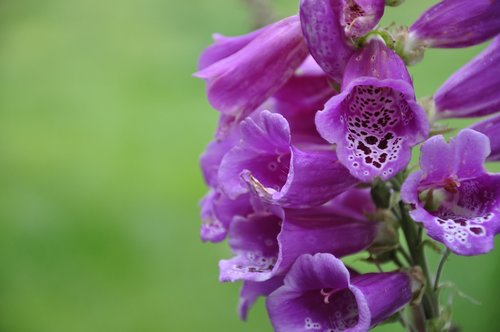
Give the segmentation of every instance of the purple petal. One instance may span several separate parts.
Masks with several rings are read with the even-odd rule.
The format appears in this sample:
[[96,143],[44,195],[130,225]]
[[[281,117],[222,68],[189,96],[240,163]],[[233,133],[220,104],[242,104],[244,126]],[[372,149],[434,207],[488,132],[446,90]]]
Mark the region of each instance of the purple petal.
[[410,214],[415,221],[423,223],[430,237],[443,243],[455,253],[461,255],[476,255],[486,253],[492,249],[494,236],[500,231],[500,174],[489,175],[482,165],[489,153],[489,143],[487,137],[471,129],[464,129],[457,136],[447,144],[442,136],[433,137],[422,144],[420,165],[422,170],[411,174],[404,183],[401,192],[401,198],[413,208]]
[[244,218],[234,217],[230,230],[229,237],[229,243],[235,254],[234,258],[219,261],[220,275],[219,277],[222,282],[241,280],[254,281],[258,282],[268,280],[273,277],[279,250],[278,243],[276,239],[281,229],[281,219],[273,215],[254,214]]
[[342,256],[352,254],[367,248],[372,244],[377,234],[377,223],[362,219],[353,219],[337,213],[334,205],[326,205],[322,207],[311,209],[285,209],[280,216],[256,214],[243,218],[235,218],[231,225],[229,236],[229,243],[236,255],[233,259],[220,261],[221,281],[234,281],[239,279],[253,281],[265,281],[275,276],[284,275],[290,268],[297,258],[304,254],[314,254],[320,252],[332,253],[337,256]]
[[338,5],[333,6],[331,0],[300,0],[300,17],[302,29],[310,53],[325,72],[338,82],[340,82],[344,68],[350,56],[354,52],[354,48],[349,42],[341,25],[340,18],[341,14]]
[[409,75],[402,60],[380,40],[372,39],[364,48],[353,55],[346,68],[341,94],[334,96],[316,116],[316,125],[319,132],[326,140],[337,145],[337,154],[340,162],[348,168],[353,176],[367,182],[378,176],[385,180],[391,178],[405,167],[411,158],[411,147],[423,140],[428,134],[429,127],[425,113],[421,107],[416,103],[413,89]]
[[275,23],[266,28],[245,46],[235,53],[214,63],[195,74],[195,76],[206,80],[209,101],[213,107],[223,113],[235,116],[242,119],[252,112],[275,92],[292,76],[294,72],[307,56],[307,49],[301,31],[298,16],[292,16]]
[[243,195],[234,200],[229,199],[228,197],[218,190],[212,190],[201,200],[201,214],[202,224],[200,232],[202,241],[209,241],[215,243],[223,241],[226,236],[232,220],[236,216],[244,217],[253,212],[253,209],[250,200],[249,195]]
[[372,244],[377,234],[377,223],[368,221],[365,218],[361,219],[354,219],[341,215],[335,214],[338,212],[328,206],[308,210],[302,209],[285,209],[285,218],[278,239],[280,250],[280,254],[278,260],[276,273],[284,273],[290,268],[297,258],[303,254],[330,253],[340,257],[362,251]]
[[257,177],[247,172],[241,176],[262,199],[272,204],[277,204],[285,207],[302,208],[320,205],[326,202],[345,191],[359,182],[358,180],[350,175],[348,170],[338,160],[335,151],[331,150],[322,150],[304,151],[292,147],[291,161],[286,183],[278,190],[264,186]]
[[407,274],[391,272],[393,273],[371,273],[358,276],[354,276],[351,280],[352,285],[361,291],[369,307],[371,315],[371,327],[387,319],[406,305],[412,298],[411,281]]
[[318,135],[314,122],[314,118],[317,111],[322,109],[327,100],[337,93],[332,87],[330,80],[310,56],[303,65],[298,69],[296,73],[273,97],[273,110],[277,113],[281,114],[286,118],[289,123],[292,135],[292,139],[297,143],[304,141],[322,143],[326,142]]
[[247,318],[248,312],[260,295],[261,296],[266,296],[270,294],[275,290],[280,287],[283,283],[283,276],[274,277],[266,281],[260,282],[244,281],[240,293],[240,298],[238,308],[238,312],[241,320],[246,320]]
[[210,46],[204,50],[200,57],[198,65],[198,70],[202,70],[215,63],[237,52],[247,45],[263,32],[267,27],[249,33],[241,36],[229,37],[218,34],[213,34],[214,43]]
[[[438,118],[469,117],[476,117],[495,113],[500,111],[500,95],[497,90],[500,85],[500,43],[500,37],[496,37],[491,45],[450,77],[439,89],[436,93],[435,98],[436,110]],[[500,8],[500,2],[497,2],[499,6]]]
[[444,0],[425,11],[420,17],[409,29],[411,38],[420,42],[429,47],[446,48],[454,48],[472,46],[483,42],[491,38],[500,33],[500,2],[489,0]]
[[355,39],[363,36],[372,30],[378,23],[383,15],[385,6],[385,0],[343,0],[343,8],[341,18],[341,24],[344,28],[347,37]]
[[269,110],[255,113],[243,121],[240,125],[241,135],[241,139],[238,145],[228,152],[224,157],[221,163],[218,174],[218,179],[224,192],[231,198],[235,198],[244,193],[248,192],[248,188],[245,183],[240,180],[240,175],[244,170],[248,170],[265,186],[278,190],[285,184],[290,164],[290,133],[287,121],[281,115],[270,113]]
[[214,188],[218,186],[218,182],[217,175],[219,167],[223,157],[229,150],[235,146],[239,138],[238,128],[235,128],[223,138],[217,138],[208,144],[205,150],[202,154],[200,158],[200,165],[205,181],[210,187]]
[[493,117],[487,119],[481,122],[477,123],[470,127],[472,129],[482,133],[488,137],[490,141],[491,153],[487,159],[487,161],[500,161],[500,114]]
[[402,273],[384,273],[355,276],[350,280],[349,272],[341,261],[331,254],[317,254],[313,256],[303,255],[298,259],[284,280],[284,285],[269,295],[266,304],[275,332],[297,332],[306,330],[363,332],[374,326],[399,310],[411,300],[412,295],[409,277]]

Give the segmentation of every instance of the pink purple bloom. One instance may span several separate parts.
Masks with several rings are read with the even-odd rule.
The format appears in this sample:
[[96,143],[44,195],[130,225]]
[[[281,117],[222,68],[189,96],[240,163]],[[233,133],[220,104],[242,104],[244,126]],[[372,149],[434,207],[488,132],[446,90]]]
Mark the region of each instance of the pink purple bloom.
[[473,117],[482,116],[498,112],[500,111],[500,93],[498,93],[500,84],[500,43],[500,36],[493,40],[492,44],[467,64],[451,76],[438,90],[435,95],[436,114],[438,118],[467,117]]
[[308,54],[307,49],[301,31],[300,22],[298,16],[291,16],[246,36],[231,38],[225,38],[217,37],[215,44],[207,49],[201,57],[199,65],[200,69],[195,76],[206,80],[208,99],[212,106],[225,115],[224,122],[237,121],[244,118],[258,107],[283,85],[293,74]]
[[284,280],[284,285],[269,295],[266,304],[271,321],[276,332],[300,332],[310,330],[334,332],[339,331],[362,332],[367,331],[372,327],[386,319],[406,305],[412,298],[410,279],[405,273],[392,272],[388,273],[373,273],[361,275],[352,275],[341,260],[330,254],[320,253],[313,256],[309,255],[302,255],[296,262]]
[[363,181],[370,181],[377,176],[387,180],[403,169],[407,164],[411,156],[411,147],[424,139],[428,134],[428,122],[424,111],[416,102],[411,79],[402,60],[379,39],[373,38],[360,50],[353,54],[346,67],[342,84],[342,91],[327,102],[323,111],[319,112],[316,117],[316,125],[321,136],[331,143],[337,144],[337,157],[350,171],[352,175]]
[[470,128],[477,131],[482,133],[488,137],[490,142],[491,153],[486,160],[489,161],[500,161],[500,114],[499,114],[487,119],[486,119],[471,126]]
[[445,244],[453,252],[460,255],[476,255],[486,253],[492,249],[494,236],[500,232],[500,174],[488,174],[483,165],[490,152],[490,148],[488,138],[482,134],[470,129],[464,129],[453,139],[448,144],[442,136],[435,136],[427,140],[421,147],[420,170],[411,174],[404,183],[401,194],[403,200],[411,205],[414,209],[409,213],[415,221],[422,223],[430,237]]
[[[252,214],[245,218],[237,217],[233,220],[229,233],[229,243],[235,254],[233,258],[220,261],[220,281],[226,281],[245,280],[259,282],[268,280],[273,277],[285,274],[299,256],[305,253],[327,252],[342,256],[358,252],[368,247],[373,241],[377,233],[377,223],[369,221],[358,213],[364,207],[370,209],[369,196],[365,195],[360,195],[354,191],[353,193],[346,193],[347,197],[341,197],[332,201],[324,206],[308,209],[286,209],[280,210],[276,213],[258,213]],[[347,199],[356,200],[357,212],[352,212],[349,207],[341,205]]]
[[311,149],[299,148],[291,144],[291,135],[288,123],[282,115],[265,111],[260,111],[253,114],[240,124],[241,136],[240,142],[223,157],[219,171],[219,181],[225,194],[232,199],[251,190],[256,193],[267,202],[283,206],[300,208],[318,205],[322,204],[356,184],[358,180],[351,176],[348,171],[337,159],[335,151],[329,147],[312,145]]
[[418,43],[428,47],[449,48],[467,47],[481,43],[495,36],[500,33],[500,2],[493,0],[443,0],[423,13],[417,21],[409,28],[410,38],[414,43]]

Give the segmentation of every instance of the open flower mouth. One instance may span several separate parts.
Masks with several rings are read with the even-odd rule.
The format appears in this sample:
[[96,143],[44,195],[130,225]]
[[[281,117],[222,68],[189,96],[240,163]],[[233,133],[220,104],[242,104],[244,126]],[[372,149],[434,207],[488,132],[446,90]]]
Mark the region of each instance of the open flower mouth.
[[[391,175],[395,170],[387,165],[396,160],[403,146],[406,136],[400,134],[413,117],[412,113],[403,95],[399,92],[387,87],[376,87],[369,85],[367,86],[356,86],[343,103],[344,107],[343,118],[347,126],[346,137],[346,147],[349,151],[348,160],[353,168],[371,168],[375,170],[383,170],[382,174],[386,176]],[[365,175],[369,174],[369,170],[365,170]]]
[[333,332],[342,331],[353,327],[358,324],[359,318],[358,308],[354,294],[348,288],[342,289],[323,288],[323,289],[311,291],[305,294],[303,300],[313,309],[318,313],[321,313],[321,321],[316,321],[313,316],[304,318],[304,326],[305,330],[316,330]]

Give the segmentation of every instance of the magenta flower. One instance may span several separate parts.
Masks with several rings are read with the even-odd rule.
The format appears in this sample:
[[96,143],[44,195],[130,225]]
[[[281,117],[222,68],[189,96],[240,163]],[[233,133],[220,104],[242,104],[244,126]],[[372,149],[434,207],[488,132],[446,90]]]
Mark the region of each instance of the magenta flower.
[[[231,260],[222,260],[219,265],[220,269],[220,281],[246,280],[251,281],[264,281],[286,273],[294,262],[301,254],[308,253],[328,252],[340,257],[357,252],[366,248],[373,242],[377,233],[377,223],[369,221],[363,216],[358,216],[363,207],[372,210],[369,195],[359,195],[354,190],[345,194],[349,199],[356,200],[357,212],[352,212],[348,207],[341,205],[347,198],[343,197],[335,199],[327,205],[310,209],[288,209],[280,210],[277,214],[263,213],[252,214],[245,218],[234,218],[229,234],[229,243],[235,254]],[[353,213],[358,213],[355,218]]]
[[200,202],[201,208],[201,217],[202,223],[200,231],[200,236],[202,241],[209,241],[215,243],[223,241],[226,237],[233,218],[238,217],[245,217],[254,212],[254,210],[250,200],[250,195],[242,195],[235,199],[230,199],[219,190],[210,190]]
[[359,38],[374,28],[382,16],[384,11],[384,0],[340,0],[336,1],[324,0],[300,0],[300,16],[303,33],[307,43],[310,52],[314,58],[325,72],[338,82],[342,80],[342,74],[349,58],[354,53],[355,49],[350,38]]
[[438,90],[435,95],[436,115],[439,118],[448,118],[473,117],[482,116],[498,112],[500,111],[500,93],[498,93],[500,84],[500,43],[500,37],[496,37],[489,47],[488,47],[471,61],[451,76]]
[[399,310],[411,300],[412,296],[410,279],[406,274],[397,272],[385,273],[373,273],[361,275],[352,275],[340,260],[331,254],[320,253],[313,256],[309,255],[302,255],[296,262],[284,280],[284,285],[269,295],[266,304],[271,321],[276,332],[298,332],[313,330],[333,332],[337,331],[364,332],[386,319]]
[[410,35],[410,39],[414,43],[422,44],[427,47],[446,48],[450,48],[467,47],[481,43],[495,36],[500,33],[500,2],[493,0],[443,0],[426,11],[419,18],[409,29]]
[[208,98],[211,105],[225,115],[224,122],[238,121],[244,118],[258,107],[283,85],[293,74],[306,57],[308,53],[301,31],[299,17],[291,16],[258,31],[245,36],[233,38],[217,38],[215,45],[209,47],[201,57],[199,66],[201,70],[194,75],[207,81]]
[[267,202],[287,207],[308,207],[322,204],[356,184],[358,180],[349,175],[349,171],[338,161],[334,149],[314,145],[309,149],[299,148],[291,144],[291,137],[288,123],[282,115],[265,111],[260,111],[247,118],[240,124],[241,138],[239,143],[223,157],[219,171],[219,181],[224,191],[231,200],[247,192],[251,189]]
[[269,108],[275,112],[283,115],[288,122],[290,127],[292,143],[300,145],[305,143],[328,144],[321,137],[317,131],[314,120],[316,112],[324,107],[324,104],[337,93],[332,87],[332,81],[323,71],[310,55],[281,89],[275,93],[269,102]]
[[482,134],[470,129],[464,129],[448,144],[442,136],[435,136],[427,140],[421,147],[420,170],[415,172],[408,177],[401,190],[402,199],[414,208],[409,214],[416,221],[422,223],[430,237],[445,244],[453,252],[460,255],[476,255],[486,253],[492,249],[494,236],[500,232],[500,174],[488,174],[484,168],[483,164],[490,152],[490,148],[488,138]]
[[352,175],[363,181],[370,181],[377,176],[387,180],[403,169],[411,158],[411,147],[423,140],[428,134],[428,122],[424,111],[416,102],[411,79],[405,66],[399,56],[385,46],[384,42],[378,39],[373,39],[349,59],[344,75],[341,93],[330,99],[323,110],[316,115],[316,125],[321,136],[331,143],[337,144],[337,157],[350,171]]
[[477,131],[482,133],[488,137],[490,142],[491,154],[487,157],[486,161],[500,161],[500,114],[484,120],[471,126],[470,128]]

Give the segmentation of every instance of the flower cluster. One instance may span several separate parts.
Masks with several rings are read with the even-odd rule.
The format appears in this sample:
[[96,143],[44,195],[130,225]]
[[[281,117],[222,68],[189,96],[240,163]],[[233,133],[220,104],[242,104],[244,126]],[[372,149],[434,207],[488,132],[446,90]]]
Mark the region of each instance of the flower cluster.
[[[221,282],[243,281],[238,312],[244,320],[258,296],[266,296],[268,313],[275,331],[366,331],[396,314],[410,332],[429,323],[449,326],[448,316],[442,318],[437,290],[441,266],[433,289],[424,253],[422,230],[432,239],[445,245],[444,258],[450,251],[459,255],[479,255],[492,250],[494,236],[500,232],[500,174],[489,174],[484,167],[485,161],[500,161],[500,36],[500,1],[444,0],[428,10],[409,28],[385,29],[377,27],[387,5],[398,5],[400,1],[368,0],[300,0],[298,14],[239,37],[214,36],[214,43],[202,53],[195,76],[206,80],[208,101],[220,114],[217,132],[201,157],[200,163],[209,191],[201,202],[201,240],[217,243],[226,239],[234,255],[219,262]],[[437,90],[431,103],[418,103],[407,66],[421,60],[424,50],[431,47],[454,48],[471,46],[493,38],[490,46],[453,75]],[[448,142],[434,131],[441,119],[485,116],[493,115],[460,132]],[[360,274],[344,264],[341,258],[358,253],[368,253],[367,261],[378,268],[378,272]],[[410,175],[407,169],[414,147],[420,144],[420,168]],[[400,312],[407,304],[422,314],[407,318]],[[382,272],[387,265],[391,272]]]

